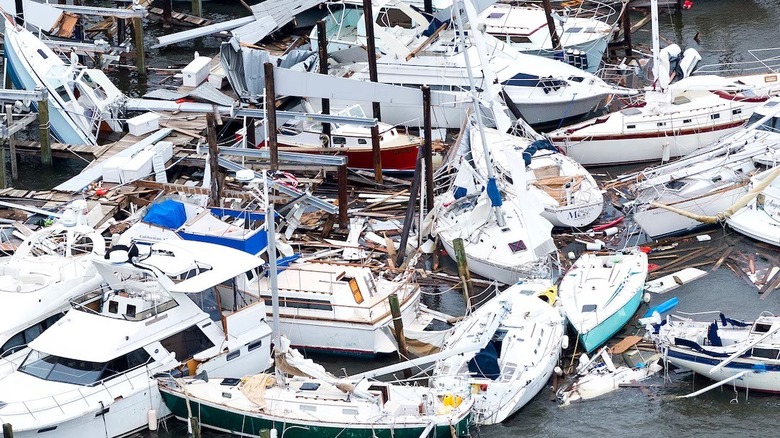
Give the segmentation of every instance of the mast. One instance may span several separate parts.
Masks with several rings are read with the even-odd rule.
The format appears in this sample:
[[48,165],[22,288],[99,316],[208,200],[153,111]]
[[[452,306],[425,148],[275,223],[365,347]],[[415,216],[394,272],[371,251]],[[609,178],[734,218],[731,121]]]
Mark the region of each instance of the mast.
[[[485,134],[480,106],[476,90],[475,82],[471,64],[466,44],[466,37],[461,16],[461,6],[466,10],[465,2],[469,0],[458,0],[455,4],[454,9],[457,27],[457,31],[460,32],[459,45],[464,57],[470,86],[470,94],[485,157],[488,177],[487,188],[487,194],[491,201],[494,212],[495,212],[498,225],[502,227],[505,226],[505,219],[501,209],[502,201],[497,185],[494,172],[493,165]],[[487,91],[492,87],[492,80],[485,71],[489,65],[484,62],[487,60],[481,59],[481,64],[483,71],[483,83]],[[481,58],[483,57],[484,47],[480,48],[480,43],[484,44],[483,40],[478,40],[478,36],[472,35],[475,39],[477,50]],[[469,20],[472,34],[479,32],[473,26],[473,20]]]
[[[267,249],[269,265],[269,284],[271,292],[272,302],[272,312],[273,322],[272,326],[273,334],[273,342],[276,348],[280,348],[281,344],[278,285],[277,272],[276,246],[275,241],[276,237],[275,232],[275,212],[274,205],[269,196],[267,178],[263,170],[264,192],[266,203],[266,222],[268,237]],[[277,368],[275,372],[278,382],[283,377]]]
[[653,46],[652,47],[653,65],[654,89],[658,91],[665,92],[666,90],[666,86],[661,84],[667,84],[668,81],[662,81],[660,78],[661,73],[660,68],[660,46],[659,39],[660,41],[658,18],[658,5],[657,0],[651,0],[650,4],[651,6],[652,41]]

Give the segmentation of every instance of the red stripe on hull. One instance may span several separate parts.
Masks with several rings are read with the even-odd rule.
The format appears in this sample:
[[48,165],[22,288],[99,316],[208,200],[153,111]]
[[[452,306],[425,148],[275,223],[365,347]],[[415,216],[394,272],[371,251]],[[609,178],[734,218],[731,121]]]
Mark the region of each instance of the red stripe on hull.
[[692,129],[672,130],[640,133],[634,134],[601,135],[581,136],[571,136],[551,137],[552,142],[574,142],[587,141],[620,140],[665,137],[671,137],[683,135],[692,135],[707,132],[712,132],[734,128],[741,126],[745,123],[744,120],[727,124],[700,129],[696,128]]

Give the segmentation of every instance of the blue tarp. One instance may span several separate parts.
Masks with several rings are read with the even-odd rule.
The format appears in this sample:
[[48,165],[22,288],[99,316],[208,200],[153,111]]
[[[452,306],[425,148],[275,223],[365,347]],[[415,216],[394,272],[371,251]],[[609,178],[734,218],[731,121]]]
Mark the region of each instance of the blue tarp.
[[150,206],[148,212],[144,217],[143,221],[152,224],[171,229],[177,229],[187,221],[186,212],[183,204],[172,199],[168,199]]
[[550,150],[557,153],[558,149],[547,139],[541,139],[533,142],[523,151],[522,155],[526,166],[530,165],[532,160],[532,156],[539,150]]
[[492,342],[490,342],[471,359],[468,364],[469,372],[474,376],[488,378],[495,381],[500,375],[501,371],[498,362],[498,354]]
[[487,182],[487,194],[490,200],[493,207],[500,207],[502,204],[502,200],[495,178],[490,178]]

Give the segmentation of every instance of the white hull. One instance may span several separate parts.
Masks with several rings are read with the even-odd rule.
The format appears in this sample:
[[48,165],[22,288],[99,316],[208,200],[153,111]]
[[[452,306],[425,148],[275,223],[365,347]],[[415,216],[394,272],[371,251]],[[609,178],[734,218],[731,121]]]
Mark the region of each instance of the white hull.
[[[642,211],[634,212],[633,217],[635,222],[640,225],[645,233],[652,238],[657,238],[669,235],[681,233],[703,226],[701,222],[658,207],[649,207]],[[747,192],[747,188],[744,184],[731,189],[677,203],[672,203],[672,206],[698,215],[711,216],[721,212],[729,208],[742,196]],[[663,199],[657,202],[665,203]]]
[[[529,277],[528,273],[519,269],[515,266],[494,264],[485,259],[472,257],[466,250],[466,258],[469,271],[487,279],[494,280],[507,285],[513,284],[521,280]],[[441,239],[442,244],[450,257],[456,261],[456,254],[452,242],[446,239]]]
[[713,143],[724,136],[736,132],[741,126],[725,125],[723,128],[711,131],[660,137],[652,137],[632,138],[618,134],[610,139],[593,139],[578,141],[571,141],[567,139],[554,138],[554,144],[564,150],[568,156],[585,166],[608,165],[655,161],[687,155],[695,150]]
[[669,362],[675,365],[692,371],[713,380],[718,381],[737,375],[739,373],[755,368],[757,369],[764,365],[768,367],[772,366],[772,371],[754,372],[749,372],[728,384],[729,386],[733,383],[737,387],[760,391],[771,392],[780,392],[780,373],[776,369],[779,361],[773,360],[760,361],[747,359],[743,360],[737,360],[710,375],[710,371],[714,368],[714,364],[697,362],[692,359],[683,359],[675,357],[669,357]]

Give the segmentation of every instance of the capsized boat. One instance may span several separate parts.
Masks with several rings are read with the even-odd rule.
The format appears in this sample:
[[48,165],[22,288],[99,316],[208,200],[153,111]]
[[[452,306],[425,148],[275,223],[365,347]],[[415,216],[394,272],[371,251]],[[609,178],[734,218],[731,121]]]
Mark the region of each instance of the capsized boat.
[[50,129],[54,137],[62,143],[73,145],[96,145],[101,126],[105,125],[114,131],[122,131],[120,112],[126,97],[100,69],[89,69],[79,66],[76,59],[71,59],[69,63],[65,62],[35,35],[16,23],[11,16],[3,14],[5,22],[4,45],[4,54],[8,74],[15,88],[22,90],[33,91],[37,88],[43,88],[48,90]]
[[627,252],[604,255],[593,253],[585,253],[579,258],[564,276],[558,288],[559,299],[569,324],[578,335],[578,343],[588,354],[601,346],[630,320],[640,305],[648,270],[647,255],[635,248]]
[[59,321],[30,343],[29,352],[18,369],[0,378],[0,393],[3,399],[0,421],[13,424],[15,436],[39,436],[44,431],[53,431],[61,437],[121,436],[147,427],[150,418],[169,416],[152,377],[156,374],[191,375],[205,371],[214,376],[230,376],[261,372],[270,365],[270,327],[264,322],[265,310],[263,303],[247,305],[233,285],[233,278],[261,265],[261,259],[237,250],[200,242],[168,241],[153,245],[143,254],[132,249],[115,248],[106,259],[92,261],[107,285],[72,299],[72,309]]
[[[165,402],[175,417],[186,422],[194,415],[203,427],[242,436],[259,436],[262,429],[275,429],[279,434],[289,438],[318,437],[334,438],[339,437],[469,437],[473,401],[469,395],[468,386],[462,383],[443,390],[432,388],[395,384],[364,379],[337,378],[289,347],[289,341],[283,338],[276,352],[277,375],[259,374],[245,378],[201,379],[160,379],[159,388]],[[279,370],[291,373],[293,377],[283,376]]]
[[551,281],[522,281],[503,291],[462,320],[453,329],[442,349],[443,353],[462,345],[484,339],[483,348],[456,355],[437,361],[433,373],[435,386],[438,377],[459,377],[467,380],[471,386],[474,403],[475,423],[485,425],[501,423],[528,403],[546,384],[556,367],[564,341],[564,319],[558,308],[536,295],[553,287]]
[[726,383],[730,383],[738,387],[770,392],[780,392],[780,359],[778,355],[780,348],[780,318],[768,312],[762,312],[754,322],[746,322],[729,318],[720,313],[719,318],[707,321],[669,315],[663,323],[654,326],[656,332],[652,337],[668,362],[674,365],[694,372],[718,382],[688,396],[694,396]]
[[0,260],[0,303],[0,354],[0,375],[6,374],[17,368],[29,351],[26,347],[45,330],[55,324],[70,307],[70,300],[98,287],[102,281],[91,262],[95,258],[102,258],[105,252],[105,242],[102,236],[86,223],[86,201],[76,201],[70,205],[61,218],[52,225],[39,230],[26,237],[13,255]]
[[[485,135],[491,160],[496,170],[496,174],[511,181],[511,167],[506,154],[507,149],[521,153],[525,164],[527,189],[528,195],[537,197],[545,207],[541,215],[556,227],[583,227],[595,221],[601,214],[604,204],[603,194],[591,174],[581,165],[569,157],[561,153],[545,139],[533,139],[499,132],[498,130],[485,127]],[[468,141],[474,166],[484,176],[487,162],[484,158],[485,152],[480,135],[476,132],[477,128],[472,126],[468,133],[464,134],[464,141]],[[506,184],[507,191],[511,191],[513,186]]]
[[663,368],[657,360],[634,368],[623,366],[615,367],[608,348],[604,347],[590,359],[585,355],[581,356],[574,381],[559,389],[556,394],[557,398],[562,406],[595,398],[616,390],[623,384],[638,382],[646,379],[655,374]]

